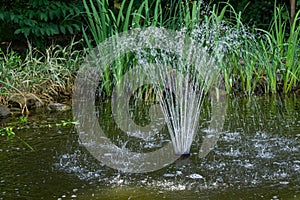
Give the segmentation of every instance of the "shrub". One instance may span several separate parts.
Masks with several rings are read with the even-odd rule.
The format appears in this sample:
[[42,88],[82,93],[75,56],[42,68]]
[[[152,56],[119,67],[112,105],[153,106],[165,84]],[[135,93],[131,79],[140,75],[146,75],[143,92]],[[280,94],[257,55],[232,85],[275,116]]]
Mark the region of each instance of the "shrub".
[[78,33],[81,29],[82,25],[81,14],[83,9],[83,5],[81,1],[61,1],[39,0],[15,1],[4,0],[5,4],[0,9],[0,31],[0,41],[11,40],[17,38],[26,41],[28,38],[32,44],[38,47],[45,47],[48,38],[52,36],[72,34]]

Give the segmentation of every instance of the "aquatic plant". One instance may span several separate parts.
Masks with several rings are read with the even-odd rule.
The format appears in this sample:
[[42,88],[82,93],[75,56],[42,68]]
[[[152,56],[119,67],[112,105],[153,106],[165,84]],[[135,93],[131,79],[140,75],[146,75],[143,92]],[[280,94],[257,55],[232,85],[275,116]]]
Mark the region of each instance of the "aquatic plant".
[[291,25],[287,19],[283,19],[283,13],[287,12],[284,7],[274,7],[274,12],[273,21],[268,31],[260,29],[258,30],[264,33],[259,39],[262,49],[261,53],[265,55],[263,60],[265,61],[265,69],[267,74],[266,79],[268,83],[271,87],[267,90],[275,94],[279,89],[284,93],[288,93],[295,89],[299,87],[300,77],[300,49],[299,45],[300,41],[300,29],[299,25],[300,21],[300,11],[298,11],[294,17],[293,22]]
[[[232,6],[227,3],[221,9],[216,5],[206,5],[201,1],[185,3],[172,2],[167,7],[160,1],[156,1],[154,5],[150,4],[148,0],[143,1],[138,9],[133,9],[132,1],[122,1],[118,12],[109,9],[107,1],[85,2],[85,7],[88,15],[91,38],[85,31],[85,39],[91,49],[93,43],[98,44],[102,41],[111,36],[135,28],[152,26],[169,28],[173,30],[178,30],[185,29],[190,30],[202,28],[199,32],[200,35],[207,35],[204,45],[209,47],[217,43],[223,43],[223,51],[226,55],[223,61],[222,73],[227,92],[241,92],[248,95],[256,93],[275,93],[279,92],[288,93],[298,88],[299,84],[299,45],[299,12],[295,15],[292,26],[289,28],[288,19],[282,19],[286,14],[283,7],[277,7],[274,3],[274,11],[273,22],[270,26],[269,30],[256,29],[245,25],[242,21],[243,16],[243,12],[236,12]],[[119,59],[111,65],[106,68],[103,83],[106,92],[110,95],[113,82],[120,79],[125,72],[134,65],[134,57],[128,55]],[[152,8],[152,12],[148,11]],[[290,37],[286,37],[287,33]]]
[[20,137],[16,135],[17,134],[13,131],[13,127],[9,127],[11,126],[7,127],[3,127],[5,128],[0,127],[0,136],[5,137],[6,137],[7,140],[13,140],[11,139],[16,138],[20,141],[28,148],[33,151],[34,151],[33,147]]

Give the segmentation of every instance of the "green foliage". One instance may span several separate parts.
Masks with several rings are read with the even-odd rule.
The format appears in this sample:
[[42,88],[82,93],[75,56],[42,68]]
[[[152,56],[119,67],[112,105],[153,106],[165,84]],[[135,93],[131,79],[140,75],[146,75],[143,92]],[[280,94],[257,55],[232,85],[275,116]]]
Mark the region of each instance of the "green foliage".
[[[21,3],[18,1],[13,1],[13,3],[5,5],[0,8],[0,16],[1,28],[4,28],[9,31],[13,31],[14,38],[22,36],[23,40],[27,38],[32,41],[34,45],[41,47],[43,46],[46,38],[59,34],[63,35],[70,34],[74,34],[80,31],[82,26],[80,18],[83,8],[81,1],[75,1],[69,2],[65,1],[35,0],[29,0]],[[0,36],[4,39],[7,32],[0,32]]]
[[4,137],[8,137],[6,138],[9,139],[15,136],[15,132],[14,132],[12,127],[6,127],[4,128],[0,128],[0,135]]
[[[98,44],[102,42],[111,36],[119,33],[128,31],[132,27],[136,28],[149,25],[147,20],[149,17],[149,1],[145,0],[137,10],[133,10],[133,6],[134,0],[126,1],[122,1],[122,2],[117,12],[113,9],[109,7],[109,0],[83,0],[84,6],[86,11],[88,26],[88,30],[83,32],[84,37],[90,49],[93,49],[94,44]],[[114,67],[106,66],[104,72],[103,87],[107,93],[111,93],[111,85],[114,80],[118,80],[123,74],[126,69],[125,65],[130,57],[126,56],[121,58],[114,63]]]
[[23,116],[19,118],[20,120],[21,125],[22,124],[26,124],[28,120],[29,119],[25,116]]
[[[260,29],[264,34],[260,40],[261,45],[265,51],[261,52],[267,55],[263,59],[271,63],[266,69],[268,75],[267,78],[268,82],[272,85],[271,92],[276,94],[276,91],[280,89],[284,93],[288,93],[297,88],[300,82],[300,28],[298,24],[300,24],[300,9],[296,14],[292,25],[290,26],[289,20],[282,17],[287,13],[284,7],[274,7],[274,17],[270,27],[269,31],[267,31]],[[281,88],[277,88],[280,84]]]
[[[85,38],[90,48],[92,48],[93,44],[98,44],[107,38],[115,34],[134,28],[153,26],[164,27],[175,30],[187,29],[189,32],[195,28],[202,28],[198,35],[207,39],[204,43],[205,46],[211,47],[219,43],[223,43],[225,47],[224,51],[225,55],[222,65],[222,73],[224,77],[225,87],[228,92],[242,92],[248,95],[256,93],[275,93],[279,92],[288,93],[300,86],[299,43],[299,34],[300,10],[296,14],[294,22],[290,26],[288,10],[286,6],[279,6],[283,2],[276,3],[265,0],[263,1],[264,5],[259,5],[257,1],[241,1],[244,10],[236,9],[238,2],[233,3],[213,4],[207,7],[200,1],[170,1],[169,5],[162,1],[155,1],[145,0],[140,3],[140,6],[133,6],[133,0],[123,1],[119,8],[118,12],[110,8],[108,1],[99,1],[86,0],[84,3],[88,18],[88,23],[91,37],[85,32]],[[111,90],[111,83],[118,80],[125,73],[128,60],[133,58],[128,56],[106,68],[103,83],[108,94]],[[260,12],[269,14],[265,19],[257,18],[247,19],[255,14],[245,14],[248,7],[254,8],[259,6],[263,7]],[[269,30],[256,29],[257,26],[266,27],[261,25],[269,23]],[[244,23],[246,19],[250,23]],[[253,24],[250,28],[249,24]]]
[[[202,6],[201,2],[195,2],[194,4],[182,1],[182,2],[173,1],[169,6],[162,0],[155,1],[151,0],[145,0],[136,5],[134,0],[122,1],[117,10],[110,7],[108,0],[83,0],[86,12],[88,24],[88,29],[84,32],[84,36],[89,48],[92,49],[96,43],[96,45],[113,35],[117,35],[118,33],[125,32],[133,28],[140,28],[152,26],[155,27],[164,27],[179,30],[185,26],[193,27],[197,21],[196,19],[201,15],[199,8]],[[134,56],[130,55],[125,55],[119,59],[110,66],[106,66],[102,83],[102,87],[110,95],[112,83],[119,80],[120,78],[129,67],[132,67]]]
[[[294,22],[290,26],[287,7],[283,6],[275,6],[270,0],[263,0],[260,6],[257,1],[251,1],[245,0],[222,4],[204,5],[203,1],[181,1],[127,0],[121,1],[117,7],[113,7],[110,0],[89,0],[66,2],[68,1],[32,0],[25,1],[13,1],[0,9],[0,26],[14,30],[15,34],[28,38],[40,46],[46,38],[59,34],[63,35],[76,33],[82,26],[79,14],[85,10],[86,22],[88,29],[84,29],[83,35],[90,49],[113,35],[135,28],[154,26],[178,30],[185,28],[189,30],[202,26],[202,34],[207,34],[206,45],[222,42],[227,43],[226,56],[222,68],[226,88],[228,92],[241,91],[249,95],[254,93],[260,87],[261,91],[268,93],[275,93],[279,91],[286,93],[298,88],[300,83],[299,51],[300,13],[296,13]],[[0,51],[0,81],[0,91],[0,100],[11,94],[17,93],[24,98],[40,98],[36,93],[45,95],[46,86],[51,85],[50,95],[42,97],[46,99],[50,99],[72,84],[72,78],[81,60],[76,51],[58,46],[53,46],[42,53],[30,47],[27,55],[23,61],[20,56],[13,52],[4,53]],[[134,57],[130,54],[121,57],[111,65],[106,67],[103,83],[105,90],[110,93],[113,82],[119,79],[134,63]],[[254,13],[247,14],[259,7],[263,7],[260,12],[264,13],[265,18],[255,18]],[[269,22],[269,30],[253,28]],[[252,29],[245,25],[245,21],[255,25]],[[0,31],[0,36],[4,35],[3,27]]]

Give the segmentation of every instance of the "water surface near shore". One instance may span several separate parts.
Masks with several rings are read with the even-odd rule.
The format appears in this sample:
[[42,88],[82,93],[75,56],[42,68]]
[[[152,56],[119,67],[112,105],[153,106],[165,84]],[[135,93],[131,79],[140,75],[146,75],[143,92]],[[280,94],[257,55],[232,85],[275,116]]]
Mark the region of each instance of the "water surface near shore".
[[[199,149],[209,121],[209,115],[203,113],[199,130],[191,149],[191,157],[180,159],[168,166],[158,171],[141,174],[132,174],[119,172],[106,166],[94,158],[78,141],[78,133],[73,125],[63,126],[63,122],[72,119],[72,113],[36,113],[28,118],[28,127],[20,130],[15,130],[16,134],[28,142],[36,151],[31,151],[17,140],[7,141],[1,137],[0,144],[0,199],[120,199],[300,199],[300,96],[283,97],[268,97],[236,98],[229,98],[225,124],[215,148],[204,158],[199,158]],[[111,138],[116,131],[108,116],[104,113],[100,121],[101,125]],[[109,107],[109,102],[103,105],[103,108]]]

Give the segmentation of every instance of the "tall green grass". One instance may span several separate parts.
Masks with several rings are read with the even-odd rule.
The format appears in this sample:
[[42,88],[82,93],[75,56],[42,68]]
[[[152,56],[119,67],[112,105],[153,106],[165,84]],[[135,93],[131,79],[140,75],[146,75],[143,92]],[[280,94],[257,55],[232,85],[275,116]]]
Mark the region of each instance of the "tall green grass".
[[222,65],[222,71],[227,92],[241,92],[248,95],[260,93],[287,93],[300,88],[300,65],[299,61],[300,55],[299,22],[300,10],[296,15],[292,25],[289,27],[290,24],[288,20],[283,18],[287,11],[284,7],[274,7],[274,12],[273,21],[270,26],[269,30],[255,29],[245,26],[242,22],[242,13],[238,13],[228,4],[226,4],[228,9],[224,12],[230,14],[230,18],[225,18],[227,31],[219,39],[224,41],[228,46]]
[[297,87],[299,87],[300,79],[300,25],[300,10],[296,14],[294,20],[291,26],[287,19],[283,19],[283,15],[288,11],[283,7],[274,7],[274,12],[273,21],[270,27],[269,31],[259,30],[264,33],[260,40],[261,47],[263,48],[264,57],[266,62],[265,68],[267,75],[266,77],[271,88],[267,90],[275,94],[279,90],[284,93],[288,93]]
[[[190,16],[190,8],[186,4],[178,3],[171,4],[169,9],[163,7],[161,0],[155,1],[145,0],[138,6],[132,6],[136,2],[133,0],[123,0],[117,12],[109,7],[108,0],[99,0],[95,1],[89,0],[83,0],[85,9],[87,15],[88,29],[84,31],[84,37],[89,49],[93,49],[94,47],[113,35],[118,35],[119,33],[126,32],[134,28],[157,27],[162,27],[175,29],[177,30],[184,26],[185,22],[191,23],[191,20],[188,20]],[[110,66],[104,66],[104,75],[102,81],[104,90],[109,94],[111,93],[112,85],[114,81],[118,81],[128,69],[128,65],[132,65],[134,59],[133,55],[129,53],[120,57]],[[192,9],[192,15],[196,14],[195,9]],[[175,9],[172,8],[176,5]]]
[[[117,13],[116,13],[108,7],[108,0],[97,0],[96,2],[91,0],[84,0],[84,4],[88,19],[88,30],[84,32],[84,37],[90,49],[93,49],[93,47],[113,35],[128,31],[134,28],[157,27],[162,27],[178,31],[184,28],[190,33],[195,27],[199,25],[204,16],[201,1],[197,2],[183,2],[171,1],[168,7],[165,7],[160,0],[154,1],[144,0],[139,7],[133,9],[134,0],[123,1]],[[109,66],[105,66],[102,82],[103,87],[107,93],[111,94],[112,83],[119,80],[128,69],[128,63],[132,64],[135,56],[130,54],[122,57]],[[205,19],[208,23],[212,23],[216,22],[220,23],[224,15],[224,11],[220,15],[216,13],[211,17]],[[208,26],[206,29],[206,34],[210,31]]]
[[[138,7],[134,6],[134,0],[123,0],[118,12],[108,7],[108,0],[83,0],[87,16],[88,28],[84,33],[84,37],[90,49],[99,44],[109,37],[134,28],[140,28],[152,26],[158,27],[162,27],[174,30],[180,30],[185,29],[187,34],[198,32],[201,44],[210,48],[222,48],[218,51],[224,55],[221,65],[221,71],[227,92],[232,93],[243,93],[247,95],[251,95],[257,93],[288,93],[298,88],[300,84],[299,44],[300,42],[299,32],[300,10],[296,14],[292,26],[287,19],[283,18],[287,11],[282,7],[278,7],[274,6],[274,13],[273,20],[269,30],[256,29],[252,27],[247,27],[243,22],[243,13],[235,11],[233,7],[227,3],[221,9],[216,5],[206,5],[201,1],[170,1],[170,4],[166,6],[160,0],[156,1],[144,0]],[[113,82],[121,78],[128,68],[128,63],[133,63],[134,56],[130,55],[125,55],[109,66],[105,66],[105,74],[102,82],[106,91],[110,93]]]

